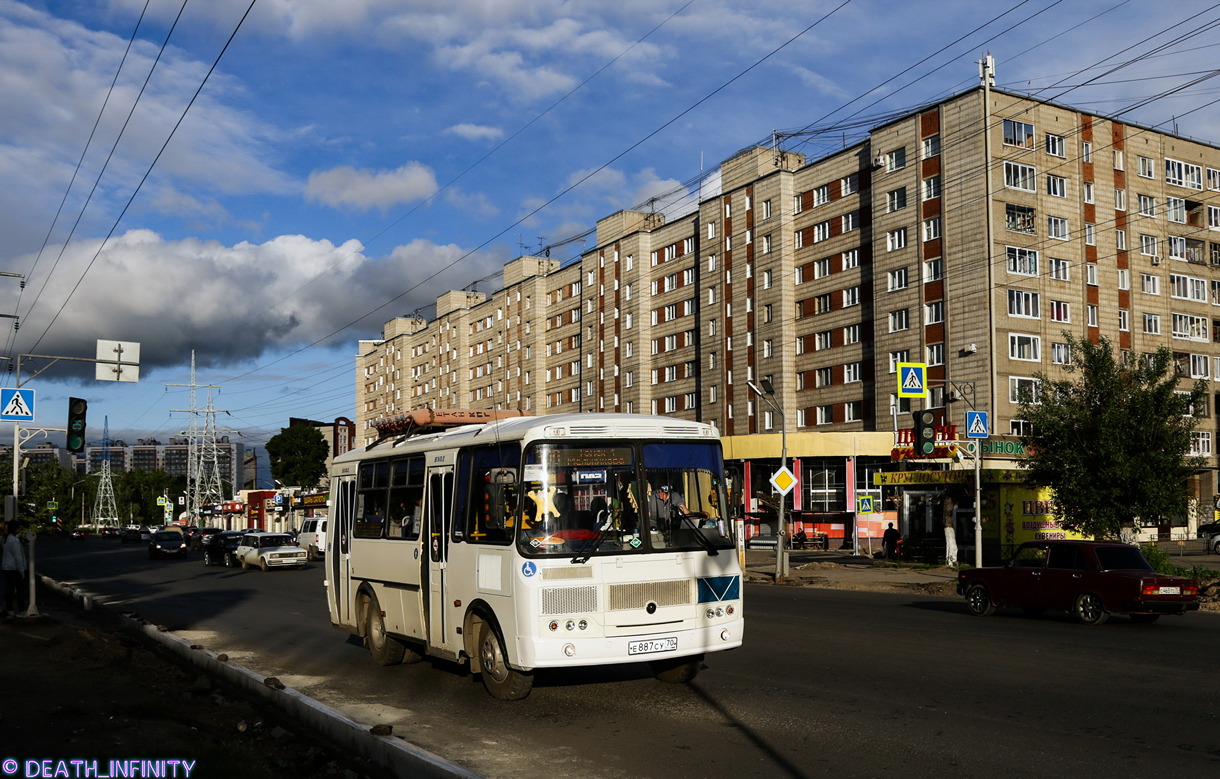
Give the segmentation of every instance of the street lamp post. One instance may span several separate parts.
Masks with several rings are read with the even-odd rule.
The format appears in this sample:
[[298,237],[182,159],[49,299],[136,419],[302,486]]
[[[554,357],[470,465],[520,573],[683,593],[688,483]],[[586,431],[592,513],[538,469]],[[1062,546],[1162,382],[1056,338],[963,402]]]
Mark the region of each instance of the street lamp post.
[[[779,497],[778,525],[776,540],[776,569],[775,579],[778,583],[788,576],[789,570],[788,550],[786,544],[787,527],[786,492],[782,492]],[[772,382],[765,378],[760,381],[762,388],[752,382],[747,383],[752,392],[767,403],[780,416],[781,430],[781,450],[782,468],[786,471],[788,467],[788,459],[786,443],[786,423],[785,416],[782,410],[769,396],[773,395],[775,391]]]

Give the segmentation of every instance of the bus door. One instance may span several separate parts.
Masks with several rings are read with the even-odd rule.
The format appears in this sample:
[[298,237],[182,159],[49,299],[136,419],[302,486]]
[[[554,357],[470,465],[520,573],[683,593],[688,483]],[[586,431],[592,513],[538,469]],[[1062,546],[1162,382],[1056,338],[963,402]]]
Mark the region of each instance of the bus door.
[[332,622],[339,625],[354,626],[355,622],[352,600],[352,591],[350,577],[350,543],[355,512],[356,484],[353,477],[344,477],[334,488],[335,500],[331,509],[331,518],[328,523],[328,545],[325,559],[328,570],[328,590],[331,600]]
[[428,468],[425,508],[427,527],[427,545],[426,592],[424,602],[427,639],[430,646],[440,648],[445,646],[450,629],[446,621],[445,595],[448,558],[448,546],[452,523],[454,470],[452,466]]

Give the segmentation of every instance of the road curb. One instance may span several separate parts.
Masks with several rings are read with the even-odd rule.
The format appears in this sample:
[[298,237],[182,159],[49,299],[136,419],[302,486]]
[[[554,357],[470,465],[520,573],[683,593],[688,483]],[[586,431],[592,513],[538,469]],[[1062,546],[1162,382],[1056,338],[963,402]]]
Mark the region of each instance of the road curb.
[[[339,748],[352,753],[385,771],[386,775],[403,779],[480,779],[478,775],[394,736],[379,736],[370,732],[370,726],[356,722],[334,709],[294,689],[281,685],[271,678],[225,660],[218,654],[194,644],[144,620],[134,613],[121,613],[123,630],[156,642],[202,670],[259,697],[281,709],[290,717],[314,730]],[[91,594],[40,574],[42,584],[80,603],[85,610],[106,607]]]

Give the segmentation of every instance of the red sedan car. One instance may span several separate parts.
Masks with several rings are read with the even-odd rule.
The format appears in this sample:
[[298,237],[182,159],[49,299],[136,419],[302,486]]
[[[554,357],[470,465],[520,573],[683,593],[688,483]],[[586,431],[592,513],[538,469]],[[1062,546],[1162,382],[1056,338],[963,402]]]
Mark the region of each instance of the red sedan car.
[[965,596],[970,613],[981,616],[991,615],[997,607],[1017,607],[1034,616],[1050,609],[1067,611],[1083,624],[1096,625],[1105,622],[1111,614],[1127,614],[1136,622],[1153,622],[1162,614],[1180,614],[1199,608],[1197,580],[1155,573],[1139,548],[1128,544],[1061,540],[1028,542],[1021,545],[1007,566],[960,571],[956,591]]

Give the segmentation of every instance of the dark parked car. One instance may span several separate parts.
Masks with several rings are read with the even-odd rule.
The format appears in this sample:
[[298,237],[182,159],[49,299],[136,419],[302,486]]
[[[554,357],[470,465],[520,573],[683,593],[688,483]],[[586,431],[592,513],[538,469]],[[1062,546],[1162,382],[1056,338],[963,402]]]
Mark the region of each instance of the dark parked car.
[[232,531],[222,531],[211,535],[202,547],[205,566],[222,565],[235,568],[238,564],[233,554],[241,538],[249,531],[245,530],[236,530]]
[[1111,614],[1128,614],[1136,622],[1153,622],[1162,614],[1179,614],[1199,608],[1198,583],[1194,579],[1162,575],[1155,572],[1139,548],[1128,544],[1064,540],[1028,542],[1021,545],[1007,566],[960,571],[956,591],[965,596],[970,613],[981,616],[991,615],[997,607],[1017,607],[1034,616],[1050,609],[1067,611],[1083,624],[1095,625],[1104,623]]
[[142,529],[138,526],[127,526],[120,531],[119,536],[121,543],[138,543],[142,540],[147,540],[147,537],[142,538]]
[[183,533],[175,530],[162,530],[153,533],[148,543],[148,552],[150,559],[158,557],[176,557],[185,559],[188,554],[186,538]]
[[222,528],[207,527],[203,528],[198,528],[191,538],[189,544],[191,549],[200,550],[209,539],[216,534],[222,532]]
[[1220,523],[1213,522],[1202,524],[1198,527],[1197,538],[1208,540],[1215,535],[1220,534]]

